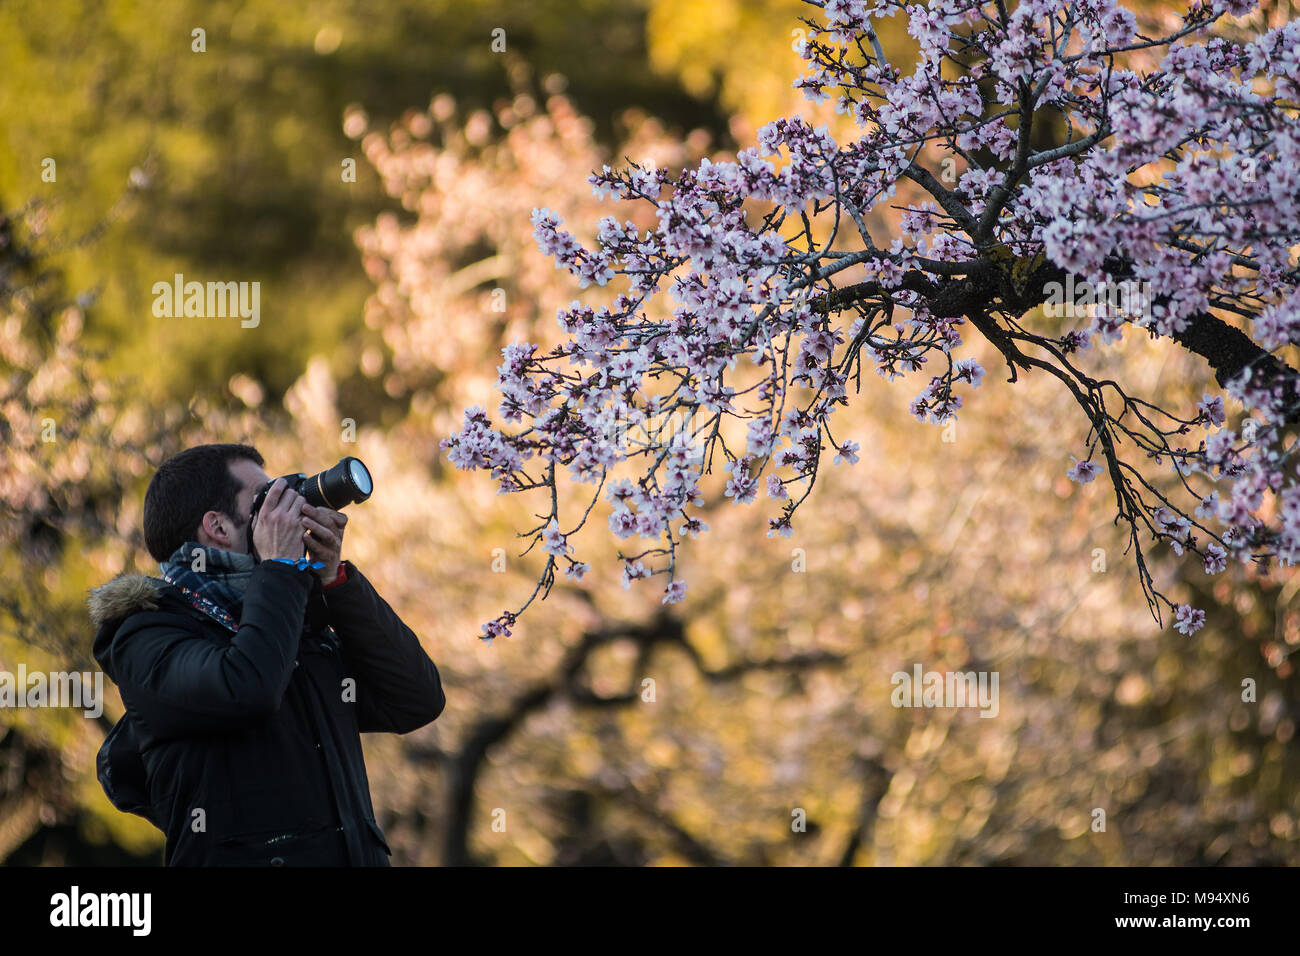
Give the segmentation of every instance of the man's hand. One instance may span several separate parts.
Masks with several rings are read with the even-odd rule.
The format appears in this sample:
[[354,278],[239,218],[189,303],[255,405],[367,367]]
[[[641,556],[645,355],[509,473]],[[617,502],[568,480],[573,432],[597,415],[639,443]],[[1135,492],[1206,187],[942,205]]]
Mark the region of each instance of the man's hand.
[[253,543],[259,555],[264,559],[286,558],[294,561],[303,556],[303,546],[301,523],[303,510],[309,506],[304,498],[288,487],[286,482],[280,477],[271,487],[254,521]]
[[322,561],[325,566],[315,571],[325,585],[332,583],[338,575],[341,558],[341,547],[344,527],[348,517],[337,511],[305,504],[301,513],[302,538],[312,561]]

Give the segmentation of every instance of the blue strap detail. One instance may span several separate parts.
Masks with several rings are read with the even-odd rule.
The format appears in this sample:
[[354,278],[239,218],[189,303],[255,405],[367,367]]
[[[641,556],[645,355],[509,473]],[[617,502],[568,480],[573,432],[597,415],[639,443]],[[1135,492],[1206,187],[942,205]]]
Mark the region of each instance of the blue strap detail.
[[310,562],[310,564],[304,556],[296,561],[284,558],[274,558],[265,560],[288,564],[299,570],[313,569],[314,570],[324,568],[324,563],[320,561]]

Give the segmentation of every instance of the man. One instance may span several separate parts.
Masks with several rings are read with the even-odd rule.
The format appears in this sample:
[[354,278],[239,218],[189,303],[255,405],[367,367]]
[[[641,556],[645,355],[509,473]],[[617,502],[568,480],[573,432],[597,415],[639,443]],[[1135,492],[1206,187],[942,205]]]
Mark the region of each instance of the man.
[[437,669],[416,637],[353,564],[340,558],[346,516],[308,503],[278,478],[252,523],[252,551],[247,547],[252,501],[268,480],[262,456],[249,445],[219,444],[193,447],[164,462],[147,487],[144,509],[145,540],[163,579],[127,573],[90,592],[95,659],[119,688],[127,711],[99,753],[99,781],[116,807],[148,818],[166,834],[165,865],[388,866],[390,852],[373,811],[359,733],[406,733],[426,725],[440,715],[446,703]]

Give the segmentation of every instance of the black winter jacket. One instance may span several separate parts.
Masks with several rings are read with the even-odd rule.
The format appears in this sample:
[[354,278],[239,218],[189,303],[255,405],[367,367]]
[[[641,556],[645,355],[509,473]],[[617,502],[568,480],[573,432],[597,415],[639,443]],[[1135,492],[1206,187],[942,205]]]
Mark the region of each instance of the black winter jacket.
[[258,563],[246,588],[238,630],[234,633],[192,606],[177,589],[163,580],[127,573],[90,592],[91,621],[97,626],[93,656],[120,691],[128,713],[111,731],[98,756],[99,781],[115,807],[148,818],[166,834],[165,865],[172,866],[388,866],[391,852],[374,817],[359,733],[368,732],[408,733],[436,719],[446,705],[438,671],[416,637],[353,564],[344,561],[346,581],[324,590],[314,572],[278,562]]

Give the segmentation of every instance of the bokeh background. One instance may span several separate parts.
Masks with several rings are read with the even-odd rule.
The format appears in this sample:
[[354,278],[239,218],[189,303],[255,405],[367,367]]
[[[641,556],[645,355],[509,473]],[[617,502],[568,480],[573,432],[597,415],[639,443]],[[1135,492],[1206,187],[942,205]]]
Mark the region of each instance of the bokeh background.
[[[152,470],[168,455],[200,441],[252,441],[273,473],[320,470],[347,454],[364,458],[377,478],[376,496],[353,511],[344,549],[420,636],[442,672],[450,704],[437,722],[409,735],[364,737],[375,809],[399,864],[1300,864],[1300,767],[1296,747],[1300,577],[1235,568],[1213,578],[1161,549],[1152,558],[1166,592],[1209,610],[1208,626],[1189,639],[1150,618],[1103,482],[1076,486],[1064,476],[1088,429],[1068,395],[1040,375],[1009,384],[996,358],[969,342],[990,372],[948,434],[907,414],[914,387],[867,378],[838,426],[864,447],[857,466],[826,466],[789,539],[764,535],[771,507],[737,508],[709,483],[708,533],[685,550],[686,602],[664,608],[655,587],[623,589],[603,513],[578,540],[595,569],[580,587],[560,582],[507,639],[480,642],[478,626],[529,595],[543,560],[517,554],[535,502],[498,495],[490,478],[452,469],[438,445],[472,403],[496,409],[493,385],[502,344],[554,338],[556,310],[576,297],[598,301],[537,250],[527,216],[548,205],[588,240],[600,215],[643,216],[596,201],[584,180],[600,164],[648,160],[673,167],[734,154],[766,120],[794,111],[836,124],[789,88],[798,71],[798,0],[364,0],[14,1],[0,5],[0,372],[0,670],[94,670],[85,591],[126,569],[157,573],[142,544],[141,499]],[[161,833],[108,804],[94,775],[95,753],[122,707],[110,682],[102,719],[60,709],[0,709],[0,859],[9,865],[161,864]],[[1194,356],[1132,335],[1091,359],[1159,401],[1191,403],[1213,383]],[[1000,712],[891,707],[892,673],[924,669],[998,671]],[[180,272],[189,280],[260,282],[262,320],[154,318],[152,286]],[[1256,16],[1272,26],[1295,16],[1283,0]],[[905,59],[909,42],[898,17],[886,44]]]

